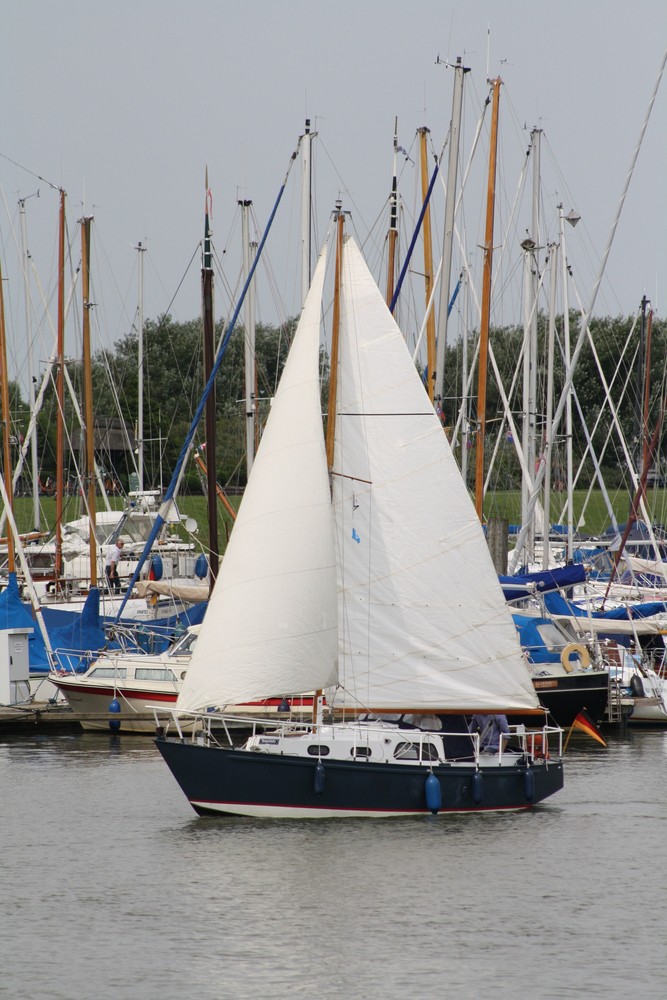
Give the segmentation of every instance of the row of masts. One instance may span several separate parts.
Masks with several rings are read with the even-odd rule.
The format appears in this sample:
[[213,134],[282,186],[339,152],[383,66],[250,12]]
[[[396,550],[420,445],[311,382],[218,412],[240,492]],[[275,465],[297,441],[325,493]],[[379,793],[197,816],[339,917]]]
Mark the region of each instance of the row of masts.
[[[441,268],[437,334],[432,302],[435,288],[432,253],[427,162],[427,129],[420,129],[420,161],[422,173],[422,195],[425,204],[423,230],[427,324],[427,391],[432,402],[442,410],[442,402],[456,196],[456,186],[464,76],[467,70],[458,59],[454,68],[455,81],[449,143],[449,158],[443,258]],[[478,414],[475,492],[478,515],[483,517],[486,369],[490,309],[496,157],[500,79],[492,82],[493,95],[480,345],[478,364]],[[81,221],[82,260],[85,460],[83,481],[86,485],[88,515],[91,521],[91,584],[96,585],[94,448],[90,340],[90,217]],[[56,370],[57,429],[56,446],[56,540],[55,579],[62,576],[62,542],[64,443],[65,214],[65,192],[61,190],[58,239],[58,292]],[[257,443],[254,290],[252,286],[245,305],[245,401],[247,472],[251,469]],[[202,261],[202,308],[204,339],[204,371],[206,380],[212,370],[215,354],[213,306],[213,274],[210,224],[210,194],[206,176],[205,228]],[[216,438],[215,429],[216,402],[214,390],[208,397],[206,413],[207,477],[212,580],[217,575],[218,561],[215,461]],[[308,119],[302,141],[302,299],[310,283],[311,239],[311,131]],[[143,256],[145,249],[139,242],[138,383],[138,406],[136,431],[138,488],[144,490],[143,323]],[[389,250],[387,276],[387,302],[393,298],[398,232],[397,154],[398,134],[396,120],[394,132],[394,164],[390,205]],[[249,240],[249,201],[242,201],[242,213],[244,278],[249,274],[254,246]],[[336,362],[334,345],[330,362],[330,377],[335,380]],[[5,468],[5,481],[11,484],[11,469]],[[10,449],[5,447],[5,463],[11,462]],[[337,319],[336,297],[334,307],[334,327]],[[37,453],[33,448],[33,475]],[[38,502],[34,520],[38,524]],[[333,419],[328,424],[333,433]],[[5,434],[10,425],[5,421]]]
[[[552,452],[553,364],[555,341],[555,300],[559,259],[565,304],[563,311],[566,365],[570,357],[564,220],[574,221],[560,209],[560,243],[547,248],[551,276],[547,356],[548,362],[545,426],[542,441],[538,442],[537,403],[537,302],[540,283],[541,251],[539,201],[541,129],[530,133],[533,170],[533,205],[531,229],[524,243],[524,312],[522,466],[522,522],[527,533],[525,552],[534,552],[535,532],[532,513],[538,447],[548,463]],[[429,184],[426,128],[419,129],[425,282],[427,363],[425,386],[432,402],[442,415],[456,205],[460,131],[466,69],[458,58],[455,65],[452,110],[449,134],[443,254],[440,271],[437,323],[433,301],[438,279],[434,276],[429,198],[434,176]],[[478,515],[482,520],[485,483],[486,394],[488,375],[499,107],[501,79],[491,80],[491,116],[478,365],[474,498]],[[83,477],[86,487],[88,515],[91,519],[91,573],[95,574],[95,472],[90,345],[90,218],[81,220],[83,315],[84,386],[85,413],[83,422],[86,447]],[[56,579],[62,574],[62,540],[64,443],[63,426],[65,372],[64,355],[65,299],[64,281],[65,261],[65,192],[61,190],[58,241],[58,300],[55,372],[58,423],[56,452],[57,476],[56,511]],[[251,469],[258,441],[254,282],[245,300],[245,410],[247,473]],[[202,303],[205,379],[210,374],[215,360],[212,246],[210,224],[210,193],[206,176],[205,228],[202,259]],[[311,127],[308,119],[301,141],[302,175],[302,301],[310,284],[312,251],[311,238]],[[215,392],[208,397],[206,414],[207,474],[212,579],[217,575],[218,555],[215,461]],[[143,335],[143,245],[138,243],[139,261],[137,467],[139,490],[144,490]],[[398,188],[397,179],[398,123],[395,119],[386,292],[387,304],[393,305],[397,292],[395,277],[398,239]],[[572,554],[573,538],[571,500],[572,478],[572,402],[569,388],[565,400],[568,515],[568,554]],[[249,233],[250,201],[241,201],[244,278],[249,276],[257,244],[251,243]],[[551,474],[547,471],[544,481],[544,523],[549,524]],[[11,486],[11,450],[3,439],[5,456],[4,479]],[[542,564],[549,565],[548,530],[544,530]],[[32,437],[33,480],[38,479],[36,439]],[[8,413],[7,378],[3,377],[3,409]],[[330,378],[335,379],[335,347],[331,347]],[[39,529],[39,503],[35,492],[34,526]],[[468,419],[463,417],[463,437],[468,435]],[[9,419],[4,420],[4,435],[9,434]],[[35,386],[30,378],[32,407]],[[337,210],[341,233],[343,213]],[[10,546],[10,569],[14,565]],[[336,298],[333,313],[336,326]]]

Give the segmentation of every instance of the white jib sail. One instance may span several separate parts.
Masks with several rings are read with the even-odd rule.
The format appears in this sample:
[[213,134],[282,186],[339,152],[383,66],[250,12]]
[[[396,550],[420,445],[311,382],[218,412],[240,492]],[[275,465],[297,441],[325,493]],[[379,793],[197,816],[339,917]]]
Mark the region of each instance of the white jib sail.
[[337,615],[334,531],[321,411],[319,373],[320,316],[326,254],[322,252],[268,420],[177,705],[182,711],[195,711],[208,706],[225,707],[263,698],[302,693],[336,683]]
[[336,704],[390,711],[403,710],[537,708],[538,702],[478,519],[441,426],[415,368],[401,334],[352,238],[346,239],[343,258],[341,323],[333,489],[339,569],[339,681],[345,690],[337,692]]

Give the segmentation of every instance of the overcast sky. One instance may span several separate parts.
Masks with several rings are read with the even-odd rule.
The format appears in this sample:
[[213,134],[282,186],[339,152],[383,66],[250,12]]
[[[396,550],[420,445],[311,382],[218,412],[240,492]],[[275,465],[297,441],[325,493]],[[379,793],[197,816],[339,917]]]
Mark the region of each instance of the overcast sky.
[[[23,288],[17,263],[19,198],[25,198],[28,241],[35,268],[48,296],[53,290],[58,196],[52,185],[66,189],[70,238],[82,213],[94,215],[93,264],[96,338],[109,345],[130,330],[137,301],[136,243],[145,244],[144,315],[152,318],[168,310],[181,321],[199,314],[199,244],[203,227],[205,166],[212,192],[215,246],[228,273],[216,280],[221,313],[225,282],[236,285],[240,245],[237,200],[251,199],[259,228],[266,222],[308,115],[318,133],[315,152],[315,210],[319,237],[339,196],[372,265],[380,259],[379,240],[391,178],[394,118],[398,116],[399,140],[412,159],[400,158],[400,186],[407,224],[416,202],[415,132],[426,124],[435,150],[442,149],[451,116],[453,73],[444,63],[461,55],[467,67],[461,162],[466,163],[490,76],[502,76],[500,182],[511,205],[532,127],[541,127],[546,241],[552,236],[556,203],[581,214],[570,250],[583,300],[589,300],[667,44],[667,4],[662,0],[530,0],[447,2],[443,0],[252,0],[118,0],[103,4],[95,0],[22,0],[6,6],[0,38],[1,127],[0,132],[0,234],[7,322],[14,365],[25,369]],[[645,292],[663,315],[667,251],[667,80],[662,80],[595,307],[600,314],[631,314]],[[269,321],[298,310],[299,163],[291,174],[267,252],[275,291],[264,274],[259,319]],[[486,187],[467,190],[459,227],[469,226],[468,247],[477,247]],[[433,238],[442,241],[444,194],[434,197]],[[481,143],[479,178],[486,169],[488,141]],[[499,207],[494,243],[504,243]]]

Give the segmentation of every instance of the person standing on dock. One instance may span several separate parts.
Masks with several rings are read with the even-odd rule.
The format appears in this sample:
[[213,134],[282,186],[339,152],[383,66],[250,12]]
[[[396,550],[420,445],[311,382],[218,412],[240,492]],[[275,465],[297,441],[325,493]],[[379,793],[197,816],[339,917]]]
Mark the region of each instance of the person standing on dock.
[[123,539],[119,538],[115,543],[110,546],[106,553],[105,568],[109,592],[120,593],[120,579],[118,571],[118,565],[122,555],[122,551],[124,544]]

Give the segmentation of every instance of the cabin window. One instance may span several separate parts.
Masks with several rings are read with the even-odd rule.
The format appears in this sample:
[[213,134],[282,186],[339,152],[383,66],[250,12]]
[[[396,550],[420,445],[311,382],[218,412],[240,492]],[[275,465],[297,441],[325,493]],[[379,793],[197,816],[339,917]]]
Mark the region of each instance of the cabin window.
[[350,751],[351,755],[356,758],[367,759],[372,756],[372,751],[370,747],[353,747]]
[[327,756],[330,752],[330,747],[323,745],[310,745],[307,749],[308,754],[312,756],[322,757]]
[[123,680],[126,679],[126,668],[116,668],[109,666],[105,667],[97,667],[92,670],[89,675],[92,678],[114,678]]
[[425,760],[429,761],[438,760],[438,752],[436,747],[431,743],[425,742],[421,744],[410,742],[402,742],[395,747],[394,754],[395,759],[410,760]]
[[135,678],[138,680],[163,681],[175,681],[176,678],[173,672],[167,668],[155,668],[137,667],[135,671]]

